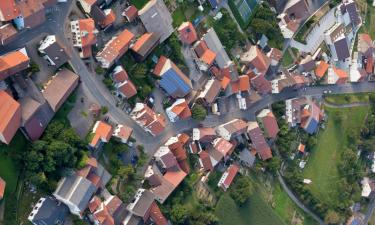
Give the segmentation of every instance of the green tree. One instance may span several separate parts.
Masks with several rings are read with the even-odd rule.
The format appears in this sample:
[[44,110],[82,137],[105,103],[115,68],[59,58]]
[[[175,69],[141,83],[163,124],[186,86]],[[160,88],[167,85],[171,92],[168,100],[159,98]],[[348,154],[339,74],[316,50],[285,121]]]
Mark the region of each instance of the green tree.
[[100,113],[104,115],[108,113],[108,107],[106,106],[102,106],[100,110],[102,112]]
[[188,217],[188,211],[186,207],[180,204],[175,204],[177,205],[174,205],[170,212],[170,218],[174,224],[184,224]]
[[277,175],[276,174],[279,169],[281,165],[281,159],[279,157],[275,156],[270,159],[272,160],[270,160],[266,163],[266,167],[268,171],[270,171],[273,175]]
[[196,120],[199,120],[200,121],[205,119],[207,115],[207,111],[206,110],[203,106],[199,104],[195,104],[193,108],[192,109],[192,118]]
[[330,224],[336,224],[340,223],[340,218],[339,214],[332,210],[329,210],[326,215],[324,219],[325,223]]
[[135,173],[135,172],[134,168],[130,165],[126,166],[121,166],[118,171],[118,174],[121,179],[128,181],[134,179]]
[[238,177],[234,184],[234,185],[231,189],[230,195],[239,205],[243,205],[244,203],[248,201],[253,192],[253,187],[250,181],[247,177],[243,176],[239,176],[241,177]]

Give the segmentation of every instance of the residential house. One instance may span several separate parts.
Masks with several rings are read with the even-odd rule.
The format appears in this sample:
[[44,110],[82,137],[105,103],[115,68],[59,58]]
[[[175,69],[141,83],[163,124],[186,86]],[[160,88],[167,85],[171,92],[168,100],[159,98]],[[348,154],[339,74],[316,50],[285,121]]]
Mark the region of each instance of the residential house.
[[16,133],[21,124],[21,108],[19,103],[15,100],[6,92],[2,90],[0,90],[0,119],[1,117],[0,124],[0,141],[6,144],[9,144]]
[[232,62],[229,57],[225,49],[213,28],[209,28],[211,29],[208,29],[207,33],[203,35],[202,40],[204,40],[207,45],[207,47],[217,54],[216,55],[215,61],[219,68],[222,69],[232,64]]
[[190,80],[173,62],[169,59],[161,55],[157,64],[154,69],[153,73],[157,76],[161,78],[159,82],[160,86],[167,92],[167,94],[175,98],[180,98],[185,96],[190,93],[192,89],[192,85]]
[[[310,14],[310,13],[308,9],[307,1],[303,0],[290,0],[292,1],[287,1],[283,11],[278,17],[280,20],[279,26],[281,30],[284,37],[285,38],[291,38],[297,30],[302,21],[304,21]],[[284,3],[279,4],[282,5],[286,3]]]
[[203,104],[208,106],[212,105],[220,93],[220,92],[222,88],[220,81],[216,79],[211,79],[209,80],[208,80],[204,87],[203,91],[200,92],[197,98],[197,101]]
[[89,144],[89,146],[95,149],[97,149],[101,147],[104,143],[108,143],[110,139],[112,136],[113,131],[112,126],[102,121],[97,121],[94,126],[92,132],[93,135],[91,140]]
[[252,121],[248,123],[248,130],[247,130],[252,143],[253,148],[255,149],[262,160],[264,161],[269,159],[272,158],[272,153],[270,148],[266,141],[260,128],[257,122],[253,121]]
[[[360,82],[364,81],[368,77],[368,73],[372,73],[373,67],[372,63],[370,64],[366,64],[365,66],[361,66],[363,65],[360,58],[360,53],[358,52],[354,52],[352,59],[352,62],[350,66],[349,73],[349,78],[350,82]],[[364,62],[366,63],[373,60],[369,60],[365,59]]]
[[92,213],[92,219],[94,222],[94,224],[102,225],[106,225],[110,224],[115,225],[122,224],[122,223],[125,219],[127,215],[127,210],[125,205],[117,196],[109,195],[104,197],[103,201],[99,198],[100,197],[94,196],[92,200],[90,201],[89,206],[90,213]]
[[198,36],[194,27],[192,23],[190,22],[184,22],[179,26],[178,30],[179,34],[179,38],[182,43],[188,45],[192,45],[198,38]]
[[0,81],[5,79],[8,77],[28,68],[30,60],[28,56],[25,48],[23,48],[18,50],[10,52],[0,56]]
[[1,0],[0,11],[0,21],[5,22],[10,21],[14,19],[20,15],[21,13],[20,9],[16,4],[15,0],[3,0],[2,2]]
[[17,31],[15,27],[10,23],[8,23],[1,26],[0,27],[0,45],[3,46],[7,45],[8,44],[16,39]]
[[322,60],[318,62],[318,64],[315,69],[315,75],[317,79],[321,79],[325,76],[327,71],[328,71],[329,65],[329,64]]
[[89,18],[85,19],[82,19],[71,21],[70,25],[71,25],[72,38],[73,42],[73,46],[78,48],[80,57],[83,58],[87,58],[92,56],[92,45],[96,45],[97,41],[97,40],[96,36],[98,32],[95,27],[95,23],[93,19]]
[[265,94],[272,92],[272,86],[271,82],[266,79],[264,75],[259,74],[252,78],[251,78],[250,82],[253,87],[258,93],[262,95]]
[[346,32],[346,28],[344,24],[342,23],[336,23],[336,24],[326,31],[324,35],[325,35],[324,39],[326,43],[330,49],[332,55],[332,59],[336,61],[345,61],[349,56],[350,58],[349,45],[349,40],[345,33]]
[[119,124],[118,124],[115,129],[113,135],[113,136],[117,138],[123,143],[127,143],[133,131],[134,130],[130,127],[125,125]]
[[176,158],[169,148],[166,146],[162,146],[155,152],[154,157],[156,161],[162,168],[167,170],[173,168],[177,165],[177,162]]
[[133,5],[131,5],[126,8],[125,7],[123,14],[122,12],[122,16],[124,16],[127,20],[129,22],[133,22],[138,16],[138,9]]
[[256,152],[256,150],[254,150],[250,151],[249,149],[245,148],[240,152],[239,157],[239,159],[242,166],[250,167],[254,167],[253,166],[255,162],[256,156],[255,158]]
[[226,140],[228,141],[235,137],[240,135],[246,133],[247,129],[247,123],[244,121],[240,119],[234,119],[226,123],[219,125],[216,129],[217,134]]
[[25,29],[23,28],[31,29],[41,24],[46,20],[45,15],[45,9],[43,4],[42,1],[35,0],[31,1],[30,0],[28,1],[16,1],[16,5],[17,4],[14,8],[18,8],[20,10],[20,14],[15,18],[14,17],[13,22],[18,30]]
[[271,63],[271,60],[259,50],[257,46],[253,45],[252,45],[249,50],[242,55],[241,55],[240,59],[240,63],[245,65],[249,70],[253,71],[256,75],[260,75],[264,76],[268,69]]
[[116,20],[116,15],[112,9],[106,9],[104,10],[103,11],[104,15],[104,19],[100,21],[98,21],[99,26],[103,29],[108,28],[108,27],[113,25],[113,24]]
[[305,145],[301,143],[298,145],[297,151],[303,155],[304,154],[305,154],[306,145]]
[[302,71],[307,72],[314,70],[316,66],[316,62],[315,61],[312,57],[311,55],[308,55],[306,56],[301,60],[299,64],[302,70]]
[[364,177],[361,182],[362,186],[362,189],[361,196],[367,198],[372,198],[374,196],[375,192],[375,181],[367,177]]
[[169,138],[165,144],[171,151],[176,158],[178,165],[178,166],[181,170],[187,174],[190,172],[190,167],[187,161],[187,154],[185,148],[185,146],[187,142],[189,137],[185,134],[179,134],[179,135]]
[[46,38],[41,41],[38,50],[43,56],[43,58],[47,60],[48,64],[54,66],[58,68],[68,61],[70,58],[65,48],[61,43],[56,37],[56,35],[48,35]]
[[194,141],[198,141],[202,143],[209,143],[213,141],[217,136],[216,132],[214,128],[205,127],[202,127],[198,128],[193,128],[193,139]]
[[330,84],[344,84],[348,81],[349,77],[347,73],[343,70],[335,67],[331,68],[329,68],[328,71],[327,83]]
[[44,131],[47,127],[49,123],[52,119],[55,113],[46,101],[41,103],[32,98],[28,96],[26,96],[18,100],[21,106],[21,130],[28,140],[35,141],[39,139],[42,135]]
[[106,44],[104,48],[104,49],[97,53],[96,58],[100,64],[102,68],[109,68],[118,60],[128,51],[129,47],[135,36],[129,30],[125,29],[125,30],[121,32],[118,36],[114,37],[108,42]]
[[233,181],[239,170],[239,167],[236,165],[233,164],[228,167],[228,168],[223,174],[218,183],[217,186],[222,188],[225,192],[229,188]]
[[249,92],[250,90],[250,80],[249,76],[245,75],[242,75],[237,78],[240,78],[236,81],[232,81],[231,84],[231,93],[234,93],[239,94],[245,92]]
[[33,208],[31,212],[28,217],[28,219],[31,223],[35,225],[56,224],[64,224],[65,219],[69,212],[69,210],[67,206],[63,204],[62,204],[55,199],[51,197],[43,197],[38,200],[38,201]]
[[208,171],[212,171],[214,169],[213,167],[209,153],[206,151],[203,151],[199,152],[199,163],[201,170],[206,171],[204,172]]
[[75,89],[78,85],[79,80],[79,76],[71,71],[67,69],[64,69],[60,71],[56,73],[56,74],[49,82],[42,92],[43,95],[54,112],[57,112],[62,105],[67,99],[69,96]]
[[266,137],[274,139],[276,138],[279,131],[279,129],[276,118],[270,109],[263,109],[257,116],[257,118],[259,122],[264,129],[264,130]]
[[138,13],[139,17],[142,22],[148,33],[156,33],[160,38],[160,43],[162,43],[172,34],[174,30],[172,24],[173,19],[168,9],[163,0],[150,0]]
[[65,177],[60,180],[54,193],[53,194],[56,199],[60,201],[66,205],[69,209],[72,214],[82,217],[82,213],[86,210],[92,197],[98,189],[104,188],[109,181],[112,176],[106,171],[102,165],[97,162],[95,158],[89,158],[86,163],[86,166],[75,174]]
[[0,176],[0,201],[4,198],[5,194],[6,183]]
[[177,122],[177,121],[186,119],[190,118],[192,114],[190,109],[185,99],[177,99],[171,106],[166,109],[166,113],[168,117],[171,122]]
[[151,109],[146,105],[143,103],[137,103],[136,105],[130,114],[133,120],[139,124],[144,130],[148,132],[152,135],[155,136],[159,134],[164,130],[166,125],[165,123],[165,119],[161,114],[157,114]]
[[267,53],[267,57],[271,60],[270,63],[270,65],[274,66],[278,65],[283,55],[283,54],[280,50],[275,48],[271,48],[271,50]]
[[145,33],[139,38],[137,40],[130,48],[131,48],[132,52],[131,52],[134,58],[137,62],[141,62],[145,60],[148,56],[158,45],[160,40],[160,36],[155,33]]
[[356,61],[359,61],[359,64],[363,66],[360,67],[365,69],[365,70],[368,74],[372,74],[374,70],[374,47],[372,39],[369,34],[367,34],[361,33],[363,34],[358,34],[358,47],[357,45],[358,52],[358,56]]
[[114,85],[116,89],[116,95],[121,97],[124,98],[128,99],[136,95],[137,94],[137,90],[135,86],[129,78],[128,74],[127,73],[122,66],[116,66],[113,71],[112,78],[113,82],[114,80]]
[[93,6],[98,4],[97,0],[78,0],[78,2],[80,5],[84,13],[89,14],[91,14]]

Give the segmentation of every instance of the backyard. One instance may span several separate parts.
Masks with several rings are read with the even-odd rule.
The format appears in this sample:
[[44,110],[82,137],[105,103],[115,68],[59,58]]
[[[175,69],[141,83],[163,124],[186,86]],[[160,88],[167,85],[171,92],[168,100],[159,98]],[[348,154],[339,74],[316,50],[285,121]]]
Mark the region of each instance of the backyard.
[[[332,108],[326,107],[325,110],[328,116],[328,121],[325,129],[318,134],[318,142],[313,150],[308,163],[303,173],[303,178],[311,179],[312,183],[309,188],[314,196],[322,202],[334,207],[340,202],[339,193],[337,193],[340,178],[338,168],[338,166],[341,161],[341,154],[348,146],[348,136],[349,132],[359,134],[359,133],[369,109],[368,107],[338,108]],[[341,96],[337,99],[340,100]]]
[[369,102],[369,93],[358,93],[354,94],[349,94],[331,95],[326,95],[324,98],[327,103],[336,104],[344,104],[361,103],[365,103]]
[[372,38],[373,39],[375,39],[375,28],[373,25],[375,22],[375,7],[374,7],[369,4],[368,4],[366,0],[358,0],[358,4],[363,16],[361,17],[366,19],[364,19],[365,22],[361,27],[359,31],[359,33],[363,33],[364,32],[369,34]]

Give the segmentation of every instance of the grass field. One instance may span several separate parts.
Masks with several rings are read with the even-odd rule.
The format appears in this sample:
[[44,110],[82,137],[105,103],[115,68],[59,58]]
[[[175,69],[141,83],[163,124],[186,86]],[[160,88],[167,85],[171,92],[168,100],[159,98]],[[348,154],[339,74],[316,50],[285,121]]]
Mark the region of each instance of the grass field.
[[178,7],[173,13],[172,15],[173,21],[173,25],[174,27],[178,27],[184,22],[187,20],[182,7]]
[[369,102],[369,94],[371,93],[357,93],[355,94],[349,94],[331,95],[326,95],[324,98],[326,102],[333,104],[341,104],[360,103],[364,103]]
[[[318,136],[318,142],[303,173],[304,177],[312,180],[310,187],[312,194],[321,201],[326,203],[331,206],[339,201],[339,193],[336,192],[338,173],[337,166],[340,161],[340,155],[342,151],[348,145],[347,133],[352,130],[359,133],[361,127],[368,112],[368,107],[359,107],[340,109],[335,109],[326,107],[326,112],[328,115],[328,122],[324,131],[322,129]],[[341,123],[334,122],[339,113],[343,113]]]
[[285,224],[282,220],[263,199],[259,194],[255,193],[246,204],[241,207],[238,207],[232,198],[227,194],[222,195],[217,204],[216,207],[215,213],[219,219],[221,225],[226,225],[234,225],[232,224],[241,225],[249,225],[247,224],[256,225],[281,225]]
[[[363,15],[365,18],[365,24],[360,28],[359,33],[363,33],[364,32],[370,34],[370,36],[373,38],[371,39],[375,39],[375,26],[372,25],[375,23],[375,7],[374,7],[369,4],[368,5],[366,0],[358,0],[357,3],[359,6]],[[367,12],[366,10],[367,8]]]
[[131,3],[134,4],[135,7],[139,10],[150,0],[131,0]]

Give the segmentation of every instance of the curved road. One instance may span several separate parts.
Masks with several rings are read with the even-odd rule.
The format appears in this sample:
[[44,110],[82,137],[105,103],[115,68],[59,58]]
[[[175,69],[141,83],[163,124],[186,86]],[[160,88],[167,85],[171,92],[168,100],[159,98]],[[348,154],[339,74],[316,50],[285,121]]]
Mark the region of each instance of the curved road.
[[[151,154],[170,137],[181,132],[189,130],[201,124],[205,126],[213,127],[221,124],[236,118],[241,118],[247,120],[255,120],[256,112],[271,105],[272,103],[292,98],[310,95],[311,96],[320,96],[325,91],[330,90],[332,94],[367,92],[375,91],[375,83],[371,83],[367,82],[334,86],[329,85],[323,86],[308,87],[304,90],[298,90],[288,89],[276,95],[267,95],[257,102],[253,104],[246,110],[232,109],[224,115],[218,116],[210,116],[200,123],[191,119],[168,124],[163,133],[155,137],[147,133],[130,118],[128,114],[116,107],[114,98],[101,82],[94,78],[96,75],[90,72],[79,56],[77,52],[66,38],[64,34],[64,29],[63,25],[75,1],[73,0],[68,0],[68,3],[63,3],[52,8],[53,13],[48,18],[46,22],[33,30],[26,30],[21,33],[19,38],[5,47],[0,48],[0,54],[25,46],[26,43],[41,34],[55,34],[65,45],[71,54],[71,64],[76,73],[80,76],[82,82],[88,89],[91,95],[97,100],[99,104],[107,106],[109,110],[110,117],[117,122],[125,124],[133,128],[133,136],[140,144],[144,145],[145,149]],[[324,224],[321,220],[303,205],[293,194],[286,185],[281,176],[278,177],[284,189],[296,204],[321,224]]]

